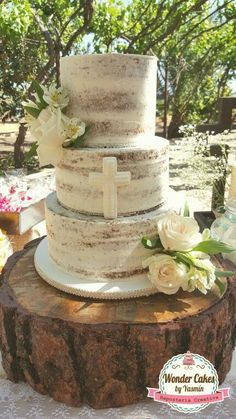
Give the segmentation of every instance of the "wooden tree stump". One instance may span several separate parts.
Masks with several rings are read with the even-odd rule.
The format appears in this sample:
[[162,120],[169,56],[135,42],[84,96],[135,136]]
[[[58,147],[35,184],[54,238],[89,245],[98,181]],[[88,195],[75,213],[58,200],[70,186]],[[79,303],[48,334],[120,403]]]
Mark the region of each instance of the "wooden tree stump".
[[190,293],[179,292],[175,295],[169,296],[162,294],[136,299],[116,301],[100,301],[77,297],[61,292],[44,282],[35,271],[33,258],[38,240],[32,242],[22,251],[14,254],[9,260],[2,278],[0,290],[0,333],[3,365],[9,379],[15,382],[24,380],[37,391],[69,405],[76,406],[86,403],[95,408],[101,408],[122,406],[146,399],[147,393],[146,386],[153,387],[158,386],[158,375],[165,362],[173,356],[188,350],[203,355],[216,366],[221,384],[230,368],[232,352],[235,345],[236,329],[236,288],[233,281],[228,282],[227,290],[222,298],[215,292],[211,292],[205,296],[198,292]]

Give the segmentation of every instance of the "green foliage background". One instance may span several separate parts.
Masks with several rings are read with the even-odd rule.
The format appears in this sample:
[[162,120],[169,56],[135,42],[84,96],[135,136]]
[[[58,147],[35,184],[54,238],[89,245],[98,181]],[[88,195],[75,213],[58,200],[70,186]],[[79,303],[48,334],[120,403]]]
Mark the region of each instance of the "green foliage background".
[[46,83],[59,78],[58,64],[60,56],[79,53],[103,53],[118,52],[140,54],[155,54],[158,58],[158,84],[159,112],[161,112],[165,70],[168,70],[168,102],[169,112],[175,124],[209,122],[217,117],[217,98],[231,94],[230,86],[236,71],[236,4],[234,0],[136,0],[130,1],[126,0],[82,0],[78,1],[68,0],[49,1],[45,0],[6,0],[0,3],[0,116],[10,110],[20,116],[22,112],[21,101],[31,92],[31,80],[36,79],[40,82]]

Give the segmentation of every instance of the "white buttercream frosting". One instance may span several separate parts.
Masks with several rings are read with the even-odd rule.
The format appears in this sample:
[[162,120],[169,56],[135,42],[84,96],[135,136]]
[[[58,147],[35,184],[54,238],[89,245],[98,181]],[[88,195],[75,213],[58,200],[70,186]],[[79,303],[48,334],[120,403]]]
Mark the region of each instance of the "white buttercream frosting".
[[131,172],[131,182],[125,186],[117,189],[117,203],[118,215],[127,215],[152,209],[161,205],[167,200],[169,168],[168,155],[168,141],[154,136],[154,139],[146,144],[142,147],[131,148],[93,149],[95,148],[77,149],[63,149],[63,158],[56,169],[56,179],[57,195],[61,204],[66,207],[83,213],[103,215],[103,193],[101,189],[95,188],[89,185],[89,174],[93,172],[102,172],[103,162],[103,157],[116,157],[118,164],[118,172]]
[[132,278],[135,280],[141,276],[146,275],[146,271],[142,265],[142,261],[153,253],[152,251],[145,249],[141,243],[141,239],[143,235],[156,235],[157,231],[156,222],[162,211],[168,210],[168,207],[145,214],[128,217],[119,217],[113,220],[104,219],[103,217],[83,215],[64,208],[59,204],[56,197],[56,193],[51,193],[46,200],[46,220],[48,236],[49,254],[52,259],[63,269],[67,272],[80,278],[91,278],[91,280],[104,281],[111,281],[119,279],[123,280]]
[[115,54],[94,54],[88,55],[65,57],[61,59],[61,85],[69,90],[70,100],[66,112],[69,117],[80,117],[90,128],[86,138],[85,146],[93,147],[112,146],[132,146],[144,144],[150,136],[155,134],[156,90],[156,57],[150,56]]

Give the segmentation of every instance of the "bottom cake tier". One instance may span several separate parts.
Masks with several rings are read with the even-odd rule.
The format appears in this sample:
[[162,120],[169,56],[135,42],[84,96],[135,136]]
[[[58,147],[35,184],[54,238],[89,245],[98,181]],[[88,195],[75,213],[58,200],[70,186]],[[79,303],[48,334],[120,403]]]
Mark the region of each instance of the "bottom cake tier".
[[[149,212],[145,214],[128,217],[121,217],[111,220],[107,220],[101,217],[83,215],[64,208],[57,201],[56,193],[50,194],[46,200],[46,220],[48,237],[46,242],[42,243],[35,256],[35,265],[40,275],[55,287],[59,279],[59,288],[75,294],[91,296],[91,292],[95,292],[97,297],[114,298],[113,294],[120,293],[119,299],[129,296],[148,295],[157,291],[148,279],[147,271],[142,266],[142,261],[151,255],[152,251],[145,249],[141,243],[141,238],[145,235],[152,236],[157,234],[156,220],[162,213],[170,210],[176,200],[176,195],[171,190],[170,201],[157,210]],[[80,284],[84,284],[83,290],[80,289]],[[104,295],[100,294],[103,289]]]

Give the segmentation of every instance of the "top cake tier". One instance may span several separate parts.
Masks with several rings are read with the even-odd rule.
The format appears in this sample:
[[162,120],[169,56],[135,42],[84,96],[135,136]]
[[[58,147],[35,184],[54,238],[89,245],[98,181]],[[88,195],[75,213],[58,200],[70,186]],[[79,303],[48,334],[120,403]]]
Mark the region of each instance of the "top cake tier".
[[113,147],[138,146],[142,144],[155,134],[156,90],[156,58],[151,56],[114,54],[96,55],[90,55],[63,57],[61,61],[61,85],[69,90],[70,102],[66,114],[71,117],[78,117],[85,122],[90,129],[86,136],[85,147]]

